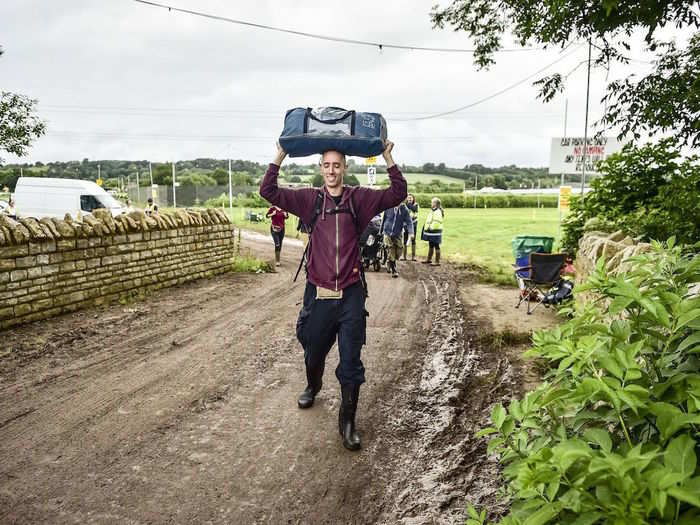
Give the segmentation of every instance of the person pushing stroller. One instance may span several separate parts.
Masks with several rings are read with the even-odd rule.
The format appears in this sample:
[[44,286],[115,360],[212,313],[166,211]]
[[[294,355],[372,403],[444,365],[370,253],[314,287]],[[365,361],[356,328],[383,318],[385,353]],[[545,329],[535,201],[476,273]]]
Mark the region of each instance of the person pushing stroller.
[[407,231],[411,240],[414,238],[414,231],[412,219],[408,209],[404,203],[400,204],[385,211],[384,216],[383,227],[384,243],[388,251],[387,266],[387,271],[392,274],[393,279],[398,277],[396,261],[400,258],[404,248],[403,238],[402,240],[403,230]]

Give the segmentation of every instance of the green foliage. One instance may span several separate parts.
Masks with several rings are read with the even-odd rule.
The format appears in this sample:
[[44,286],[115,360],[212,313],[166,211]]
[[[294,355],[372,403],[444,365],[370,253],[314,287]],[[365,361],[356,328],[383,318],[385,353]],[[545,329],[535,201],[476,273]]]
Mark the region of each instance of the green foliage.
[[[476,200],[476,208],[537,208],[538,198],[534,195],[522,195],[504,194],[488,195],[478,194]],[[414,194],[419,205],[423,207],[430,207],[431,198],[439,196],[442,208],[474,208],[474,199],[473,195],[461,193],[439,193],[441,194],[429,193],[425,194],[418,193]],[[555,208],[558,206],[558,197],[555,195],[544,195],[539,198],[540,207]]]
[[696,157],[682,159],[671,140],[663,140],[656,144],[648,144],[640,148],[628,147],[599,164],[602,177],[593,180],[592,185],[594,191],[588,194],[582,202],[577,199],[572,200],[571,212],[563,222],[563,246],[569,249],[575,249],[583,232],[585,223],[593,218],[608,222],[613,229],[621,229],[633,236],[640,236],[646,239],[664,239],[674,235],[681,243],[692,244],[700,241],[700,170]]
[[268,273],[273,272],[273,268],[270,263],[258,259],[250,254],[236,256],[233,264],[232,271],[240,273]]
[[217,184],[217,182],[213,177],[200,173],[188,173],[180,175],[176,175],[176,179],[179,184],[183,186],[204,186],[211,185],[213,186]]
[[499,456],[511,504],[510,513],[496,523],[503,525],[528,524],[628,524],[697,523],[700,518],[700,471],[696,460],[700,447],[700,297],[689,293],[689,287],[700,280],[700,256],[684,257],[672,238],[666,248],[655,241],[652,252],[633,259],[635,266],[628,274],[607,275],[603,259],[581,290],[600,298],[579,308],[567,324],[533,335],[534,346],[528,353],[548,366],[544,384],[506,406],[494,405],[491,416],[491,426],[480,431],[477,436],[491,435],[487,453]]
[[320,173],[316,173],[312,179],[311,182],[312,186],[316,188],[320,188],[323,187],[324,183],[323,177]]
[[[643,133],[647,133],[651,136],[658,132],[677,130],[675,136],[679,143],[696,148],[700,146],[700,126],[697,119],[700,112],[700,33],[695,33],[690,40],[687,49],[677,50],[675,42],[664,46],[664,51],[659,57],[655,71],[635,83],[628,77],[611,83],[606,99],[610,105],[604,121],[611,126],[620,126],[623,134],[632,133],[636,139]],[[673,101],[682,101],[680,105]]]
[[[5,91],[0,91],[0,150],[19,156],[24,156],[33,141],[45,133],[45,124],[35,113],[35,107],[38,101],[25,96]],[[4,161],[0,156],[0,167]],[[0,56],[4,53],[0,46]]]
[[[233,198],[233,207],[258,208],[267,208],[270,204],[256,192],[245,194],[246,195],[238,195]],[[229,208],[229,197],[228,193],[223,193],[216,197],[209,199],[204,202],[204,207],[211,208],[211,207],[218,208]]]
[[[700,26],[700,15],[695,9],[698,3],[681,0],[660,0],[653,2],[625,2],[618,0],[605,0],[598,2],[579,0],[562,1],[558,0],[454,0],[445,9],[437,5],[432,10],[431,19],[435,27],[451,26],[458,31],[465,31],[475,44],[474,61],[478,68],[485,68],[495,63],[494,55],[502,46],[503,38],[512,35],[521,46],[561,48],[565,49],[574,44],[589,41],[596,52],[595,63],[602,67],[613,61],[628,63],[629,36],[636,31],[644,31],[646,51],[658,54],[653,69],[649,74],[638,79],[628,78],[619,82],[612,81],[607,87],[606,104],[607,110],[601,122],[610,126],[619,125],[623,134],[631,134],[637,139],[642,132],[672,131],[681,143],[699,145],[700,141],[700,128],[697,123],[700,109],[700,37],[695,35],[685,50],[678,51],[673,43],[665,43],[657,41],[657,35],[665,26],[677,30],[688,28],[697,31]],[[540,89],[540,97],[547,101],[565,89],[565,78],[559,72],[535,81]]]

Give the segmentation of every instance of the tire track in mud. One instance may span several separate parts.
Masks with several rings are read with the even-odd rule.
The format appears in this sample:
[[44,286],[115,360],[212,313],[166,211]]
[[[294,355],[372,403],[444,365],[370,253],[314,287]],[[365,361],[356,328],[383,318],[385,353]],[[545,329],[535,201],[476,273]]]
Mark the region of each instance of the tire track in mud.
[[441,269],[420,277],[431,318],[421,371],[413,377],[415,394],[409,402],[403,418],[392,420],[390,432],[409,441],[389,447],[408,452],[392,462],[393,478],[386,489],[383,506],[375,522],[383,524],[427,525],[461,523],[466,519],[466,506],[468,501],[476,505],[487,505],[490,511],[498,513],[504,507],[497,493],[500,485],[498,463],[486,454],[486,439],[474,439],[474,433],[488,424],[492,403],[514,395],[514,378],[507,361],[494,355],[479,343],[482,328],[459,299],[459,292],[451,270]]

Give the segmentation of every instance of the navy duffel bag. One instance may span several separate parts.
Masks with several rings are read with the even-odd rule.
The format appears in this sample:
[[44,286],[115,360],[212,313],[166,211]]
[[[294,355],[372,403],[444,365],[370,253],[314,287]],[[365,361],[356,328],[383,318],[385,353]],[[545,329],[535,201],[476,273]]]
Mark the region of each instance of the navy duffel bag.
[[301,157],[324,152],[330,150],[336,150],[349,156],[366,157],[376,156],[383,152],[387,135],[386,122],[380,113],[357,112],[335,107],[321,107],[319,108],[293,108],[286,113],[283,130],[279,140],[281,147],[292,157]]

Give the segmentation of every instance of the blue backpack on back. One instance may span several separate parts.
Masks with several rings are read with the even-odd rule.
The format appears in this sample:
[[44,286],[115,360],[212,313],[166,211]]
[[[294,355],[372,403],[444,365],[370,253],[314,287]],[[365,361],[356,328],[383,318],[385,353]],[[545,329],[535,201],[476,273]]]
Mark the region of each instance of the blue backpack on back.
[[318,108],[293,108],[286,113],[283,130],[279,139],[281,147],[292,157],[300,157],[323,153],[329,150],[336,150],[349,156],[366,157],[376,156],[383,152],[387,135],[386,120],[378,113],[358,112],[335,107],[322,107]]

